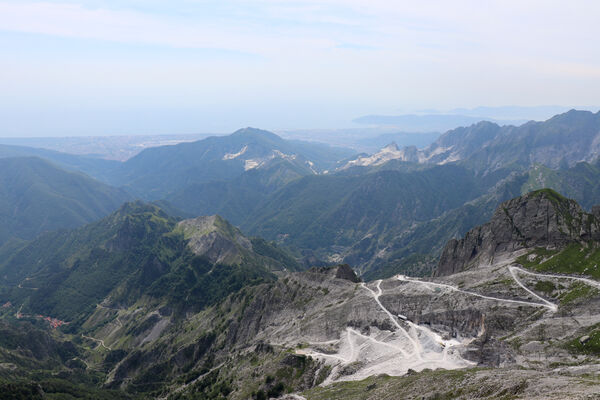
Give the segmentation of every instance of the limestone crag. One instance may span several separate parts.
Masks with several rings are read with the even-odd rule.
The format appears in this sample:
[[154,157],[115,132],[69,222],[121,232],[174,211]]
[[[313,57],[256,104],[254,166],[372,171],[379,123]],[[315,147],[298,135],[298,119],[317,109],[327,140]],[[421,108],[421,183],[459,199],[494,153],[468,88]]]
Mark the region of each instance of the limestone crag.
[[435,276],[444,276],[465,270],[476,264],[491,264],[497,255],[509,253],[522,249],[536,247],[560,248],[570,243],[600,240],[600,207],[594,207],[592,213],[587,213],[573,200],[567,199],[550,189],[543,189],[502,203],[496,210],[490,222],[472,229],[460,240],[453,239],[448,242],[442,253]]

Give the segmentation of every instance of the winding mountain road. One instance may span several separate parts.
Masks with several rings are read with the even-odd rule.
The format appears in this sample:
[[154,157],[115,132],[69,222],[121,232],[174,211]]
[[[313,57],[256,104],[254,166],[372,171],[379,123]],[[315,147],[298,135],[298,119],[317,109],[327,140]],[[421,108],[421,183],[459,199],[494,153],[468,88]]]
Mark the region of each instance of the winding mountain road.
[[[347,341],[347,345],[341,346],[337,353],[330,354],[302,349],[299,353],[331,360],[338,362],[325,382],[330,383],[336,380],[334,372],[343,366],[358,361],[366,363],[364,367],[370,374],[374,370],[384,373],[405,373],[408,368],[419,370],[423,368],[440,368],[453,369],[477,364],[462,358],[458,352],[453,352],[451,348],[469,344],[474,338],[461,341],[454,339],[446,340],[438,333],[426,326],[418,325],[400,315],[396,316],[382,304],[380,298],[383,293],[382,280],[374,281],[376,289],[372,289],[365,283],[360,284],[375,301],[380,309],[384,312],[395,327],[387,337],[378,333],[366,335],[350,327],[346,327],[346,335],[342,335],[339,340],[311,344],[313,345],[338,343],[342,344]],[[577,280],[600,289],[600,282],[585,278],[563,275],[542,274],[531,272],[510,264],[506,264],[509,275],[516,284],[536,301],[509,299],[485,295],[467,290],[463,290],[449,284],[433,282],[399,275],[394,278],[400,281],[423,285],[431,289],[438,288],[499,302],[545,308],[553,313],[558,312],[558,305],[545,299],[526,286],[521,280],[520,274],[543,278],[566,279]],[[379,359],[376,354],[387,351],[381,348],[388,349],[388,359]],[[479,336],[483,333],[483,326]],[[358,379],[362,379],[359,372]],[[405,344],[409,348],[403,348]]]
[[349,332],[353,333],[353,334],[376,344],[393,349],[403,354],[403,356],[407,358],[411,356],[403,349],[399,347],[386,342],[381,341],[377,340],[376,339],[369,336],[364,335],[357,331],[351,328],[347,328]]
[[373,297],[380,308],[387,314],[389,318],[392,322],[405,336],[409,340],[413,346],[413,350],[415,355],[419,356],[420,352],[420,347],[415,339],[409,334],[407,330],[402,327],[391,312],[384,307],[379,299],[383,292],[382,291],[381,286],[382,280],[378,280],[376,284],[378,292],[376,293],[372,290],[363,282],[361,286],[369,291]]
[[[346,328],[346,339],[350,352],[349,356],[342,351],[335,354],[328,354],[316,351],[307,351],[301,350],[297,353],[312,356],[337,360],[343,364],[349,364],[355,361],[359,360],[361,351],[367,342],[371,343],[379,348],[383,347],[389,349],[400,357],[398,363],[408,368],[413,367],[417,368],[421,365],[431,367],[438,361],[446,367],[450,367],[453,363],[447,360],[448,348],[462,344],[455,339],[445,340],[438,334],[426,327],[420,326],[407,320],[400,321],[410,326],[410,332],[401,325],[399,321],[381,302],[379,298],[383,293],[381,286],[382,280],[377,280],[376,285],[377,291],[372,290],[364,282],[360,285],[367,290],[379,307],[388,317],[396,328],[391,334],[400,333],[406,340],[402,342],[412,347],[412,353],[395,343],[382,341],[375,337],[364,334],[350,327]],[[419,332],[431,340],[430,344],[425,349],[419,337]],[[335,342],[339,343],[344,339],[340,338]],[[463,360],[466,365],[471,363]],[[321,343],[331,344],[331,341]]]
[[509,269],[516,270],[524,274],[536,276],[540,277],[553,278],[558,278],[575,280],[580,281],[594,287],[600,289],[600,282],[587,278],[579,277],[568,275],[550,274],[536,273],[514,266],[510,266]]
[[[514,281],[531,295],[538,299],[549,308],[552,312],[556,312],[558,309],[557,305],[546,300],[540,296],[535,293],[524,285],[520,280],[515,273],[515,271],[525,271],[517,267],[513,266],[509,266],[508,269]],[[535,276],[536,274],[531,273]]]
[[119,308],[113,308],[105,306],[101,304],[97,304],[97,307],[109,310],[116,311],[117,313],[115,320],[121,328],[122,326],[123,328],[123,323],[120,321],[119,316],[119,311],[123,310]]
[[513,280],[523,289],[541,302],[533,302],[518,300],[507,299],[483,295],[478,293],[463,290],[448,284],[438,283],[414,279],[401,275],[397,275],[396,278],[401,281],[417,283],[432,287],[436,287],[445,288],[454,291],[486,299],[504,302],[520,304],[547,308],[552,312],[557,312],[558,306],[538,295],[521,282],[516,272],[532,276],[557,279],[567,279],[579,281],[594,287],[600,289],[600,283],[591,279],[567,275],[549,274],[535,273],[513,265],[507,265],[508,270]]
[[105,345],[103,340],[84,335],[85,334],[81,334],[82,337],[96,342],[103,347],[108,350],[111,350],[111,348]]
[[[438,287],[443,288],[473,296],[496,301],[519,304],[531,306],[543,307],[547,308],[553,312],[557,312],[557,306],[554,304],[547,301],[531,291],[526,287],[517,279],[511,270],[511,275],[517,284],[533,295],[537,298],[542,300],[543,303],[532,302],[520,300],[507,299],[484,295],[477,293],[463,290],[448,284],[438,283],[409,278],[402,275],[397,275],[396,278],[401,281],[416,283],[432,287]],[[519,268],[515,267],[514,268],[521,270]]]

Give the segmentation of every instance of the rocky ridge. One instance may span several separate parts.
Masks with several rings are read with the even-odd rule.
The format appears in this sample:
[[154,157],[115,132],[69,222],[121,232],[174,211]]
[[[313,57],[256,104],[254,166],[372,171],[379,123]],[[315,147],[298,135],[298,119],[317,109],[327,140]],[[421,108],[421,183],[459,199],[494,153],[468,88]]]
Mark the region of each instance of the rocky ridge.
[[471,229],[461,240],[453,239],[448,242],[443,251],[435,274],[439,276],[450,275],[480,264],[492,264],[496,256],[528,248],[541,247],[551,249],[562,248],[570,243],[596,241],[600,241],[600,207],[594,207],[591,213],[587,213],[573,200],[567,199],[549,189],[542,189],[502,203],[496,210],[488,223]]
[[195,255],[206,257],[211,263],[226,264],[238,264],[242,261],[242,257],[245,253],[253,251],[251,241],[242,234],[240,230],[230,224],[218,215],[211,216],[202,216],[192,219],[185,220],[178,223],[177,228],[181,230],[188,241],[188,245]]
[[402,149],[388,147],[371,156],[364,155],[349,161],[341,170],[353,166],[373,166],[392,159],[412,163],[440,165],[452,162],[460,161],[481,172],[489,172],[504,168],[529,168],[536,164],[542,164],[552,168],[558,168],[562,163],[572,167],[580,161],[592,162],[598,159],[598,153],[600,149],[600,113],[572,110],[542,122],[531,121],[519,126],[506,125],[502,126],[492,122],[484,121],[466,127],[462,127],[447,131],[437,140],[426,148],[407,147]]
[[[206,293],[214,293],[242,270],[204,264],[203,257],[244,258],[249,241],[256,260],[264,267],[263,254],[277,255],[253,239],[245,239],[238,230],[216,216],[179,222],[163,220],[164,232],[157,242],[147,242],[154,249],[157,243],[173,243],[158,253],[168,254],[175,249],[191,249],[197,258],[184,259],[173,272],[153,286],[155,290],[123,302],[110,301],[129,288],[120,285],[100,301],[75,333],[81,345],[81,368],[101,370],[104,387],[146,398],[182,399],[197,398],[266,399],[297,391],[305,398],[379,399],[403,383],[420,382],[418,394],[436,398],[547,398],[554,392],[572,394],[571,398],[585,399],[597,391],[600,368],[597,362],[600,315],[600,282],[580,275],[560,275],[553,271],[526,270],[518,254],[545,243],[574,243],[597,235],[596,213],[585,213],[573,202],[551,191],[538,191],[502,204],[500,212],[513,218],[477,228],[494,240],[496,232],[488,226],[513,229],[489,246],[492,263],[485,257],[475,258],[466,270],[430,279],[399,276],[363,283],[348,265],[294,272],[281,268],[271,279],[253,280],[245,286],[232,286],[232,290],[202,307],[189,307]],[[139,205],[132,208],[140,221],[125,232],[143,232],[162,218],[157,210]],[[175,299],[158,295],[165,284],[170,284],[169,295],[177,294],[184,307],[177,311]],[[540,378],[560,374],[552,386],[539,385]],[[331,391],[350,387],[346,398]],[[134,216],[123,210],[127,222]],[[134,243],[127,242],[119,248],[130,248]],[[214,244],[221,250],[212,254]]]
[[[172,365],[174,375],[183,367],[193,379],[189,385],[171,385],[161,393],[206,394],[207,386],[229,382],[230,398],[260,398],[260,391],[273,394],[293,390],[305,391],[319,385],[322,389],[303,392],[307,399],[317,398],[328,387],[343,388],[347,381],[361,386],[364,379],[382,374],[399,377],[377,385],[385,386],[405,381],[407,376],[428,377],[433,369],[441,379],[449,380],[447,389],[458,398],[474,398],[472,392],[485,389],[489,394],[480,398],[493,398],[509,390],[523,396],[548,395],[549,391],[534,382],[559,366],[561,378],[555,386],[583,399],[597,387],[580,382],[578,376],[600,373],[592,355],[578,358],[578,369],[569,366],[578,350],[571,346],[595,335],[594,330],[600,320],[600,282],[578,277],[536,273],[521,268],[513,254],[505,258],[496,257],[494,265],[484,264],[480,267],[432,280],[396,276],[389,279],[362,283],[347,265],[284,274],[276,281],[250,288],[182,321],[172,321],[162,334],[131,353],[111,375],[110,387],[125,387],[148,380],[147,368],[133,362],[140,359],[152,366],[160,361],[155,355],[161,353],[160,365]],[[104,328],[94,334],[101,339],[103,332],[130,329],[129,325],[151,310],[133,307],[119,313],[121,328],[114,320],[105,325],[98,314],[96,323]],[[502,368],[501,380],[485,372],[489,367]],[[425,386],[422,393],[434,394],[441,388]],[[374,392],[358,398],[378,398],[380,391]],[[262,383],[256,380],[257,375],[274,377]],[[120,346],[117,334],[107,345]],[[169,380],[169,370],[156,378]],[[459,396],[461,386],[465,386],[464,396]],[[522,383],[506,385],[507,380]],[[460,383],[467,375],[474,378]]]

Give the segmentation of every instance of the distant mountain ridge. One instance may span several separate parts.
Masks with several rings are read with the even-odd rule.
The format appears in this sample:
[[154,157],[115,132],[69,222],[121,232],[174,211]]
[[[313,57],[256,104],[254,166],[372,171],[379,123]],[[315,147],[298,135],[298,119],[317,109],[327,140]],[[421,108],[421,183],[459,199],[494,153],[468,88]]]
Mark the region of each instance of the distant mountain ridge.
[[23,157],[38,157],[47,160],[60,167],[70,171],[78,171],[103,182],[107,184],[112,172],[122,163],[115,161],[102,159],[88,156],[78,155],[39,148],[14,145],[10,145],[0,144],[0,159],[6,158]]
[[544,122],[532,122],[518,127],[502,126],[486,122],[446,132],[432,145],[424,149],[391,145],[376,154],[347,158],[347,151],[323,146],[284,140],[270,132],[249,128],[240,130],[229,136],[208,138],[197,142],[149,149],[127,162],[106,171],[114,185],[122,186],[139,197],[153,200],[175,214],[187,217],[218,214],[250,233],[262,236],[294,249],[296,258],[330,263],[343,262],[354,264],[368,278],[387,276],[406,269],[416,274],[428,274],[446,241],[485,221],[492,214],[497,203],[541,187],[550,187],[578,200],[583,206],[589,208],[600,193],[598,164],[593,162],[598,154],[599,113],[571,111]]
[[451,162],[461,162],[478,171],[487,172],[503,168],[514,168],[525,170],[536,164],[542,164],[552,168],[557,168],[562,165],[572,166],[579,162],[595,162],[600,154],[600,111],[594,114],[593,112],[572,110],[566,113],[555,116],[544,122],[529,122],[520,126],[500,126],[494,123],[484,121],[467,127],[451,130],[442,135],[436,142],[421,150],[414,147],[399,148],[392,156],[387,149],[370,157],[362,157],[347,163],[343,168],[348,168],[354,164],[366,166],[376,164],[383,153],[388,152],[388,159],[396,159],[404,162],[439,165]]
[[[596,158],[593,146],[587,145],[593,136],[598,114],[575,111],[545,122],[527,124],[523,127],[500,127],[491,123],[482,123],[448,132],[439,139],[430,154],[413,148],[399,148],[393,144],[373,155],[364,155],[350,161],[339,172],[316,176],[303,176],[301,171],[292,173],[288,167],[283,174],[275,165],[244,173],[234,181],[191,186],[167,199],[176,206],[189,212],[205,214],[220,213],[247,231],[295,248],[298,254],[312,254],[330,262],[345,262],[356,266],[369,279],[392,275],[396,272],[409,269],[413,274],[429,274],[447,240],[464,234],[475,225],[483,223],[491,216],[498,203],[536,189],[551,187],[575,198],[587,207],[598,202],[593,199],[600,195],[600,172],[596,164],[576,163],[580,158],[592,160]],[[441,197],[448,200],[460,185],[474,185],[482,189],[476,193],[463,190],[464,199],[426,216],[420,213],[430,197]],[[491,156],[498,158],[507,157],[507,163],[478,162],[491,145],[501,147],[501,154]],[[422,193],[420,202],[411,202],[406,198],[420,179],[427,190]],[[570,145],[584,152],[573,152],[570,159],[555,161],[554,156]],[[290,176],[285,183],[272,186],[264,183],[272,180],[271,176]],[[560,169],[550,169],[535,160],[548,160],[560,165]],[[456,149],[461,157],[443,153],[440,146]],[[499,143],[511,143],[514,138],[517,149],[504,149]],[[547,154],[549,158],[528,158],[530,154]],[[450,184],[450,192],[442,195],[440,190]],[[570,132],[569,139],[560,138],[563,132]],[[419,156],[431,158],[414,162]],[[518,140],[533,143],[526,146]],[[375,204],[378,211],[369,211]],[[398,182],[403,182],[395,193]]]
[[305,175],[318,173],[336,167],[336,162],[349,156],[354,153],[349,150],[331,148],[323,145],[285,140],[270,132],[252,128],[246,128],[237,131],[230,135],[210,137],[199,141],[147,149],[124,163],[113,173],[111,183],[118,186],[123,186],[146,199],[157,200],[195,184],[202,184],[211,182],[231,180],[250,170],[264,168],[274,162],[285,160],[294,165],[296,169],[301,169]]
[[106,185],[80,173],[66,171],[40,158],[34,157],[12,157],[10,158],[0,158],[0,245],[11,237],[29,240],[43,232],[67,228],[74,228],[96,220],[114,211],[125,201],[131,199],[129,195],[123,191]]
[[435,131],[442,132],[462,126],[466,126],[484,121],[498,122],[499,123],[519,125],[527,121],[519,119],[498,120],[488,117],[475,116],[455,114],[426,114],[422,115],[414,114],[396,115],[395,116],[387,115],[370,115],[357,118],[352,122],[360,124],[384,126],[396,126],[400,129],[413,132],[428,132]]

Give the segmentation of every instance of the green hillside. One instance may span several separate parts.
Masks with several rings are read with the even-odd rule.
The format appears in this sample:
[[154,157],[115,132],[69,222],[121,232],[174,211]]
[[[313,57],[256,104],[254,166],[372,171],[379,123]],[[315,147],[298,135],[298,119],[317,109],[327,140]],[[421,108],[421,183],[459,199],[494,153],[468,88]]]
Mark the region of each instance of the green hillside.
[[240,224],[249,214],[254,211],[265,198],[271,193],[291,182],[304,176],[312,175],[311,171],[301,164],[287,160],[276,159],[259,169],[252,169],[229,181],[216,181],[192,184],[167,196],[166,200],[172,205],[191,215],[208,215],[219,214],[236,224]]
[[428,221],[462,205],[466,202],[484,194],[490,183],[484,178],[478,177],[468,170],[459,166],[447,165],[413,171],[385,170],[359,175],[332,175],[308,176],[294,181],[270,195],[256,207],[241,225],[248,232],[300,249],[310,249],[323,256],[338,251],[344,253],[344,262],[357,266],[365,265],[381,250],[394,242],[400,234],[418,223]]
[[106,183],[115,169],[120,166],[120,162],[112,160],[107,160],[88,156],[65,153],[46,149],[23,146],[0,144],[0,158],[31,157],[37,157],[42,158],[70,171],[78,171]]
[[[164,301],[180,311],[199,309],[246,285],[272,279],[271,270],[286,268],[292,270],[299,268],[296,262],[284,252],[259,239],[253,239],[251,249],[243,252],[235,264],[214,265],[205,254],[195,254],[188,245],[189,233],[179,228],[176,220],[155,206],[137,202],[128,203],[106,218],[76,230],[44,234],[0,263],[1,286],[0,301],[24,305],[23,312],[46,315],[74,322],[72,326],[95,309],[96,305],[108,297],[113,304],[128,305],[145,295],[159,303]],[[219,227],[212,229],[223,238],[209,244],[209,249],[220,251],[228,246],[231,231],[236,229],[220,218]]]
[[552,188],[567,197],[575,199],[583,208],[590,209],[592,206],[600,204],[600,166],[599,161],[593,164],[581,162],[570,168],[556,169],[551,169],[542,165],[537,165],[529,171],[527,181],[523,184],[522,191],[524,193],[544,187]]
[[563,249],[550,250],[542,248],[533,250],[526,255],[521,256],[518,261],[524,266],[542,272],[550,272],[568,274],[578,274],[592,277],[596,279],[600,279],[600,249],[597,243],[590,242],[581,244],[572,244]]
[[37,158],[18,158],[0,158],[0,245],[12,237],[22,239],[32,239],[42,232],[65,228],[74,228],[101,218],[118,208],[129,196],[124,192],[99,182],[80,173],[66,171],[44,160]]

